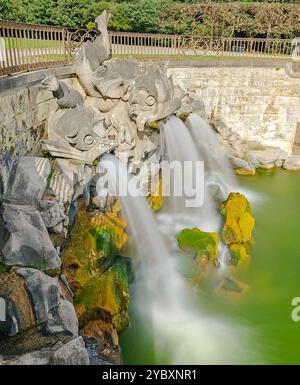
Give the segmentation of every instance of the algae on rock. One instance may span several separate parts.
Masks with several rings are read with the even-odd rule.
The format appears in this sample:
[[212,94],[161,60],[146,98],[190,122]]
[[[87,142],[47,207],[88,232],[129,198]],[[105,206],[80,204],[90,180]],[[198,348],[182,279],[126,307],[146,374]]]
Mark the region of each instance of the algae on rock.
[[75,295],[74,302],[80,324],[85,324],[91,320],[100,318],[112,323],[119,332],[128,325],[128,318],[127,309],[129,301],[129,287],[128,282],[130,274],[128,258],[119,255],[126,245],[127,241],[127,235],[125,231],[126,223],[119,215],[118,209],[110,213],[94,212],[87,212],[85,203],[80,201],[77,216],[67,245],[61,254],[66,276]]
[[249,202],[245,196],[239,193],[230,193],[226,201],[221,204],[220,209],[221,214],[225,217],[225,222],[222,231],[222,240],[229,248],[231,252],[231,262],[234,264],[240,264],[247,260],[248,256],[248,251],[252,238],[252,232],[255,224],[255,220],[252,214]]
[[218,233],[211,233],[202,231],[198,228],[189,229],[187,228],[182,230],[177,237],[178,245],[184,250],[191,251],[195,253],[195,257],[202,256],[206,255],[210,260],[215,260],[218,254]]

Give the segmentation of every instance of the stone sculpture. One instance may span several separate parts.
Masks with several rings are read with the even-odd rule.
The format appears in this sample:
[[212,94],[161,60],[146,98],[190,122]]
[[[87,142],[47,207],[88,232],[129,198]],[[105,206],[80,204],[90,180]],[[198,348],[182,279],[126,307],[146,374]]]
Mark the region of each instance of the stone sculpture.
[[[52,91],[57,100],[60,109],[55,112],[49,124],[48,133],[48,139],[43,142],[43,148],[54,156],[71,159],[90,164],[105,152],[113,150],[117,156],[126,162],[137,159],[136,147],[143,147],[140,142],[145,141],[144,147],[148,149],[150,138],[146,135],[137,136],[139,131],[144,131],[146,126],[164,118],[180,109],[184,93],[180,87],[174,85],[172,79],[166,75],[166,66],[158,63],[140,63],[134,60],[116,59],[110,59],[110,44],[107,26],[110,15],[104,12],[96,19],[95,25],[99,34],[94,41],[86,41],[75,55],[74,70],[85,93],[84,101],[78,91],[70,89],[63,81],[58,81],[53,77],[47,78],[42,82],[43,86]],[[138,151],[139,155],[145,151]]]

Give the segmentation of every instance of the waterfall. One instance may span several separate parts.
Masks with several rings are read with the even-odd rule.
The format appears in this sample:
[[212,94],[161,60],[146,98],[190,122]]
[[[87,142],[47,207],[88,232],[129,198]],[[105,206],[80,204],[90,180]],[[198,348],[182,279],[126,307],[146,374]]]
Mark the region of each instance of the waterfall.
[[[229,326],[223,319],[216,320],[202,311],[198,311],[199,303],[194,302],[192,290],[188,288],[184,279],[177,271],[176,258],[170,253],[158,228],[155,218],[144,197],[136,195],[137,190],[133,186],[128,176],[126,167],[113,155],[107,154],[101,158],[101,164],[107,171],[108,177],[117,192],[127,190],[128,194],[121,194],[118,198],[121,205],[123,215],[128,224],[129,233],[135,242],[140,265],[137,282],[139,295],[134,299],[138,301],[138,309],[147,324],[150,316],[157,362],[167,361],[168,364],[209,364],[242,362],[244,354],[241,341],[245,342],[245,332],[240,330],[238,326]],[[140,294],[145,291],[145,295]]]
[[217,184],[220,188],[226,200],[228,193],[234,190],[237,185],[224,145],[221,143],[216,134],[208,122],[196,114],[190,114],[187,119],[186,124],[189,129],[192,136],[198,149],[200,158],[205,162],[208,183]]
[[[215,205],[209,192],[204,178],[201,182],[204,196],[204,202],[198,207],[186,207],[187,197],[185,194],[178,196],[172,195],[164,198],[165,200],[163,209],[159,216],[160,221],[167,225],[169,220],[173,230],[173,235],[177,233],[185,227],[199,227],[204,231],[217,231],[220,226],[220,219]],[[173,116],[168,119],[166,123],[162,125],[161,134],[163,138],[162,142],[165,148],[162,152],[167,160],[170,164],[178,162],[181,164],[188,162],[192,165],[192,169],[186,176],[185,183],[192,180],[195,185],[195,179],[200,176],[196,167],[197,162],[205,160],[200,157],[199,151],[191,134],[187,127],[179,118]],[[171,182],[176,188],[183,183],[182,179],[174,177]]]

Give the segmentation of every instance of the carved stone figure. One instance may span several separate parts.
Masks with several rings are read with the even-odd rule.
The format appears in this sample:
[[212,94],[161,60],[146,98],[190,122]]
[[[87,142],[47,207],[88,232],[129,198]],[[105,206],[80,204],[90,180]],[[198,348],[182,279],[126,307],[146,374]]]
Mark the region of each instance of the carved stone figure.
[[62,108],[74,108],[78,105],[83,105],[83,98],[81,94],[77,91],[67,86],[67,84],[62,81],[57,80],[54,74],[49,76],[45,78],[42,82],[42,87],[52,92],[54,96],[57,100],[58,105]]

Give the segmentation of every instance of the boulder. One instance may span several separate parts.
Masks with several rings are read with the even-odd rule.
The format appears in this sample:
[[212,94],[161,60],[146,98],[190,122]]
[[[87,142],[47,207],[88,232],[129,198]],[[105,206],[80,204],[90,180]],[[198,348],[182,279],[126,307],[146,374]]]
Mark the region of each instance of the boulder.
[[49,365],[55,351],[64,345],[60,342],[57,343],[57,344],[51,347],[46,347],[39,350],[32,351],[32,352],[12,357],[5,357],[1,359],[1,356],[0,359],[0,365]]
[[200,256],[207,256],[209,260],[215,260],[218,254],[218,233],[211,233],[202,231],[198,228],[189,229],[187,228],[182,230],[177,237],[178,244],[183,250],[192,251],[195,255],[196,258]]
[[79,336],[64,345],[54,352],[51,362],[54,365],[89,365],[89,359],[88,355],[83,338]]
[[254,227],[255,221],[254,217],[252,216],[250,204],[245,196],[239,193],[230,193],[226,201],[222,203],[220,208],[221,214],[225,216],[225,222],[222,231],[222,236],[223,242],[227,245],[245,243],[251,241],[252,231]]
[[289,170],[300,170],[300,156],[290,155],[292,156],[287,157],[284,162],[283,167],[284,169]]
[[279,148],[268,148],[264,150],[251,150],[246,153],[246,155],[245,159],[251,164],[255,167],[259,167],[260,165],[264,165],[273,164],[273,168],[274,167],[274,163],[278,160],[283,160],[287,157],[287,153]]
[[51,346],[32,351],[27,353],[14,356],[13,357],[9,356],[0,357],[0,365],[89,365],[89,360],[87,351],[85,347],[84,341],[82,337],[78,337],[64,344],[60,341]]
[[27,157],[17,157],[13,160],[8,179],[5,195],[16,201],[25,203],[26,204],[34,204],[41,199],[47,186],[48,179],[51,169],[49,160],[45,158],[25,156]]
[[53,278],[38,270],[27,268],[22,268],[17,270],[17,273],[25,279],[26,288],[30,295],[37,323],[38,324],[45,324],[45,333],[51,335],[78,336],[78,320],[72,303],[62,297],[63,290],[61,281],[57,278]]
[[3,203],[0,215],[0,243],[1,247],[0,251],[0,261],[7,265],[19,265],[36,267],[42,270],[46,270],[57,269],[61,263],[60,259],[50,240],[49,235],[43,220],[39,211],[33,206],[9,204],[10,203]]
[[74,336],[78,336],[78,322],[76,313],[73,305],[69,300],[59,299],[58,306],[50,310],[48,314],[48,320],[46,326],[46,333],[52,335],[61,335],[59,334]]
[[252,238],[252,231],[255,224],[255,220],[252,214],[250,205],[246,197],[239,193],[230,193],[226,201],[222,203],[220,208],[221,214],[225,216],[225,222],[221,233],[223,242],[227,245],[230,251],[231,257],[230,261],[234,264],[240,264],[245,262],[249,258],[248,251]]

